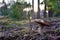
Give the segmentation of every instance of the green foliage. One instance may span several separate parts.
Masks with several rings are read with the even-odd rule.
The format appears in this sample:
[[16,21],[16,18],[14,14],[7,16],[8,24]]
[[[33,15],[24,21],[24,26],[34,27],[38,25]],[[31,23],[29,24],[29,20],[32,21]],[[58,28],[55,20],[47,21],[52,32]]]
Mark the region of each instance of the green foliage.
[[56,15],[59,11],[60,13],[60,3],[58,1],[54,4],[53,8],[54,6],[55,14],[53,15]]
[[22,17],[23,5],[18,4],[20,3],[15,3],[13,6],[12,4],[11,11],[10,17],[16,20],[17,18],[19,21],[20,17],[21,19]]
[[15,3],[15,4],[11,6],[11,12],[10,17],[16,20],[16,19],[20,20],[18,19],[22,19],[23,14],[22,16],[23,11],[23,7],[24,9],[23,5],[19,3]]
[[2,15],[6,16],[7,14],[8,16],[7,10],[7,6],[5,5],[2,7],[1,8]]
[[17,2],[11,6],[11,10],[10,17],[15,20],[20,20],[24,19],[23,15],[24,16],[23,10],[26,6],[27,8],[27,4],[29,7],[29,4],[25,3],[27,2],[23,3]]
[[54,16],[55,15],[59,12],[60,12],[60,0],[46,0],[47,9],[50,10],[52,8],[54,10],[55,10]]

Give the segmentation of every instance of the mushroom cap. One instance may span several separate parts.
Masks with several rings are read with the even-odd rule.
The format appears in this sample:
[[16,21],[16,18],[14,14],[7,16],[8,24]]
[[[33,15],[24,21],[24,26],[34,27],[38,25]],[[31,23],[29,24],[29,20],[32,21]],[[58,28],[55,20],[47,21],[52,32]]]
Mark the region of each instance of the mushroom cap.
[[40,19],[35,19],[35,22],[39,24],[39,25],[43,27],[46,26],[50,26],[50,23],[48,21]]

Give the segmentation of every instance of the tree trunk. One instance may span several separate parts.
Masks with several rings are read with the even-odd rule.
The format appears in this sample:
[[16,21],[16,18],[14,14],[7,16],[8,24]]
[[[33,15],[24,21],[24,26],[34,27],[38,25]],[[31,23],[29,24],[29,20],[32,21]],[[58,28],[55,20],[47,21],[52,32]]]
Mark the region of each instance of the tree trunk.
[[46,0],[44,0],[45,7],[44,8],[44,18],[48,17],[47,16],[46,9]]
[[37,18],[38,20],[40,17],[40,10],[39,3],[40,5],[40,0],[38,0],[38,7]]
[[49,14],[48,15],[49,17],[53,17],[54,10],[52,9],[51,8],[48,12]]

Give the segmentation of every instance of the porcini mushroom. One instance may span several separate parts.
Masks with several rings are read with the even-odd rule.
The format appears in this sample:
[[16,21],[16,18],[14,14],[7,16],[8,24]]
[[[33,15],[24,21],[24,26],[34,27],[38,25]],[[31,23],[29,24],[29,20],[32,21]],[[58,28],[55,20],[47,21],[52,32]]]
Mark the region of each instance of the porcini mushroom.
[[40,19],[35,19],[35,22],[39,24],[41,29],[41,33],[43,33],[43,31],[42,31],[44,27],[44,26],[49,27],[50,25],[51,24],[47,21]]

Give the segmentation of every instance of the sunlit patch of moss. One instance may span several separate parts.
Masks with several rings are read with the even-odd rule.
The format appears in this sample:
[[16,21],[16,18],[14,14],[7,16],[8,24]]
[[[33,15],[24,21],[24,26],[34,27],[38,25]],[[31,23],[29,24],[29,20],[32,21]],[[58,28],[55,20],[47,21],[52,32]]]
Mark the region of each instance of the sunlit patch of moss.
[[19,26],[24,24],[27,20],[24,20],[20,21],[12,21],[12,25],[13,24],[19,25]]
[[27,20],[22,20],[16,21],[18,20],[14,21],[13,20],[6,18],[8,19],[1,19],[0,22],[4,23],[5,26],[6,24],[7,29],[10,29],[14,27],[15,26],[11,26],[14,24],[18,26],[23,27],[21,26],[25,24]]

